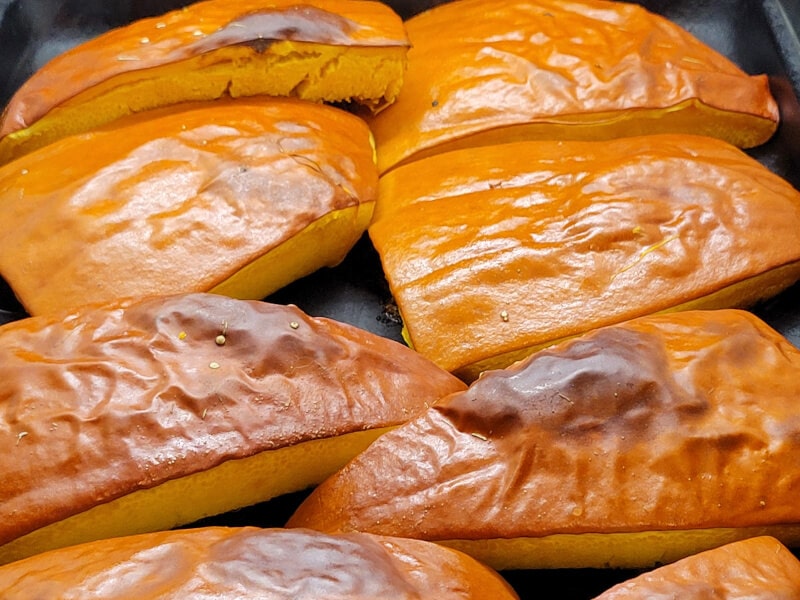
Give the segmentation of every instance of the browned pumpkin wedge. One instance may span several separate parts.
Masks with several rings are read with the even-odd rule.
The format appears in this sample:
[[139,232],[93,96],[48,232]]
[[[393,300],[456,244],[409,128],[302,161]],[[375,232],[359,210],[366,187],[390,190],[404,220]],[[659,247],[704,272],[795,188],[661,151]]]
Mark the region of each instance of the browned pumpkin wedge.
[[220,600],[254,598],[275,600],[376,599],[416,600],[425,597],[446,600],[512,600],[519,598],[498,574],[462,553],[427,542],[358,533],[332,536],[312,531],[273,529],[208,527],[189,530],[161,532],[93,542],[49,552],[0,567],[0,591],[6,600],[29,600],[33,598],[61,598],[66,600],[91,596],[117,600],[212,598]]
[[88,303],[159,294],[214,291],[239,298],[259,299],[298,278],[325,266],[337,265],[365,232],[373,211],[378,182],[370,133],[362,120],[341,109],[294,99],[252,98],[181,105],[131,117],[121,126],[66,138],[0,168],[0,272],[30,314],[74,309]]
[[361,531],[429,540],[455,547],[498,569],[582,567],[650,567],[749,536],[772,535],[788,546],[800,544],[799,470],[800,458],[800,351],[749,312],[730,309],[651,316],[598,330],[538,353],[509,368],[485,373],[466,392],[449,395],[421,416],[384,436],[313,491],[287,523],[291,527],[308,527],[327,532]]
[[743,307],[776,293],[800,278],[800,193],[762,165],[726,142],[699,136],[662,135],[624,138],[607,142],[523,142],[456,151],[416,161],[381,177],[377,210],[370,232],[413,347],[441,366],[470,381],[486,368],[501,368],[539,348],[597,327],[656,312],[692,308]]
[[384,432],[417,415],[447,393],[463,390],[465,385],[403,345],[335,321],[310,318],[295,307],[236,300],[210,293],[154,298],[128,305],[110,305],[76,312],[64,318],[34,317],[0,327],[0,561],[7,562],[50,549],[101,538],[164,529],[252,504],[318,483]]
[[765,74],[752,76],[677,25],[631,2],[540,0],[457,0],[439,5],[406,21],[406,30],[413,46],[408,55],[408,67],[399,101],[369,120],[377,140],[379,168],[383,173],[397,165],[446,150],[523,139],[578,139],[595,140],[654,133],[690,133],[715,136],[745,148],[765,142],[775,131],[780,117]]
[[595,600],[652,600],[656,598],[679,598],[683,600],[701,600],[712,598],[723,600],[735,600],[739,599],[762,600],[790,599],[800,597],[800,561],[778,540],[769,536],[759,536],[735,542],[691,556],[625,581],[597,596]]
[[0,120],[0,164],[65,136],[90,130],[126,115],[182,102],[257,95],[292,96],[314,101],[352,101],[376,108],[394,100],[401,87],[409,43],[401,19],[385,3],[361,0],[208,0],[156,17],[141,20],[98,36],[52,59],[30,78],[11,99]]

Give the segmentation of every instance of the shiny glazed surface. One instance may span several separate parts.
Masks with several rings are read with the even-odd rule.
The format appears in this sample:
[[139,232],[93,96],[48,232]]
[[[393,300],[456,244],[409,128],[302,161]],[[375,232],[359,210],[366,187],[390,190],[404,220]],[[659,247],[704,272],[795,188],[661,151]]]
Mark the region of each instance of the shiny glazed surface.
[[[779,109],[771,96],[766,76],[749,76],[736,65],[671,22],[629,2],[541,0],[536,2],[495,0],[460,0],[440,5],[405,21],[411,47],[403,89],[396,103],[369,120],[377,141],[380,172],[436,147],[489,130],[497,130],[515,140],[514,128],[535,122],[553,125],[551,136],[546,128],[529,133],[544,139],[580,137],[584,139],[602,139],[625,134],[626,125],[616,131],[617,122],[638,111],[647,111],[641,124],[630,126],[631,132],[668,131],[670,121],[681,116],[681,104],[694,100],[711,111],[701,111],[687,122],[675,124],[676,131],[691,133],[720,121],[716,134],[724,139],[740,135],[739,129],[759,130],[757,145],[774,133]],[[736,124],[733,132],[725,121],[725,112],[752,116]],[[581,132],[580,124],[595,124]]]
[[[800,260],[800,192],[736,148],[713,138],[663,135],[621,139],[608,142],[526,142],[465,150],[422,159],[381,177],[378,208],[369,230],[414,348],[447,370],[474,376],[471,366],[506,353],[537,347],[601,326],[638,316],[671,309],[757,275]],[[776,291],[756,285],[739,297],[750,302]]]
[[746,598],[750,600],[789,600],[800,597],[800,561],[776,539],[764,536],[751,538],[707,551],[657,569],[615,586],[598,596],[595,600],[668,600],[678,598],[687,600],[726,599]]
[[486,373],[463,393],[450,395],[419,417],[380,438],[342,470],[315,489],[290,520],[289,525],[329,531],[362,531],[432,540],[535,538],[556,534],[611,533],[790,524],[800,523],[798,503],[800,451],[800,351],[750,313],[736,310],[694,311],[647,317],[597,331],[536,354],[511,368]]
[[[153,294],[208,291],[313,224],[338,217],[350,222],[335,239],[318,238],[303,275],[323,266],[337,264],[365,230],[364,213],[370,216],[377,191],[377,176],[369,130],[361,120],[343,110],[298,100],[261,98],[190,104],[132,117],[120,126],[62,140],[0,168],[0,272],[30,314],[76,309],[85,304]],[[282,263],[263,266],[280,274]],[[260,289],[255,297],[263,297],[275,289]]]
[[443,599],[512,600],[518,597],[497,574],[463,554],[426,542],[360,534],[332,536],[311,531],[245,528],[203,528],[191,530],[155,533],[75,546],[0,567],[0,589],[7,600],[57,597],[63,600],[99,598],[106,600],[138,599],[259,598],[264,600],[329,599],[420,599],[434,596]]
[[146,300],[123,308],[113,306],[82,311],[63,318],[35,317],[0,326],[0,458],[0,544],[123,495],[210,468],[228,460],[355,431],[401,424],[450,392],[464,390],[464,384],[400,344],[334,321],[310,318],[294,307],[236,300],[208,293]]
[[337,45],[378,46],[406,46],[408,41],[400,18],[384,3],[359,0],[305,0],[299,4],[293,0],[207,0],[161,16],[140,20],[105,33],[55,58],[31,78],[18,90],[5,109],[0,127],[0,137],[29,126],[48,112],[81,92],[121,74],[157,67],[230,46],[245,44],[267,44],[278,39]]
[[[758,34],[741,36],[732,34],[721,39],[730,41],[734,51],[751,52],[760,60],[764,55],[769,59],[772,47],[768,38],[763,44],[758,36],[765,27],[759,27],[758,19],[761,3],[747,3],[748,10],[735,10],[746,4],[738,1],[717,3],[709,2],[700,3],[684,2],[653,2],[645,3],[677,16],[680,21],[680,12],[683,7],[685,17],[701,33],[712,40],[720,31],[717,20],[727,21],[728,17],[746,22],[741,29],[747,32],[758,31]],[[591,574],[568,571],[560,573],[538,571],[515,575],[515,579],[521,590],[530,592],[530,597],[539,597],[543,588],[542,582],[555,581],[556,588],[563,591],[563,598],[588,598],[589,591],[598,578],[612,579],[616,575],[610,574]],[[332,279],[326,276],[315,279],[302,289],[309,290],[310,297],[299,294],[283,296],[315,308],[319,307],[324,298],[340,298],[344,296],[340,289],[350,283],[349,279],[340,287],[327,287],[322,284],[330,284]],[[370,304],[367,309],[353,308],[351,304],[344,304],[341,313],[345,318],[361,310],[367,315],[364,320],[367,324],[376,321]],[[128,3],[123,0],[115,5],[130,4],[138,7],[148,3],[137,1]],[[31,43],[41,47],[47,44],[39,38],[32,38]],[[697,4],[701,4],[707,8],[698,17]],[[353,303],[363,302],[363,295],[355,295]],[[788,297],[789,302],[782,302],[786,306],[794,306],[791,302],[793,295]],[[725,32],[736,32],[738,29],[721,30],[724,37]],[[789,163],[789,169],[794,170],[794,163]],[[79,10],[76,3],[72,3],[75,11]],[[797,334],[796,329],[786,331]],[[324,309],[330,310],[329,305],[325,305]],[[380,308],[375,308],[374,313],[378,312]],[[362,263],[356,262],[359,267]],[[27,0],[21,0],[21,4]]]

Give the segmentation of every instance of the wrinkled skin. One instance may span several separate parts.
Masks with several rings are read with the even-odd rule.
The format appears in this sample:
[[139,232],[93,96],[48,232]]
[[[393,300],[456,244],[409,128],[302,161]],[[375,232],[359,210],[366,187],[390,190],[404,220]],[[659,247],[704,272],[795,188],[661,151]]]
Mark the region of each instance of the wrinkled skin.
[[402,93],[396,102],[369,120],[377,142],[380,171],[386,172],[400,164],[449,149],[524,139],[608,139],[621,136],[676,132],[712,135],[744,147],[758,145],[773,135],[780,117],[765,75],[752,76],[672,22],[631,3],[598,1],[528,0],[461,0],[442,4],[408,19],[405,25],[412,45]]
[[106,600],[211,598],[222,599],[259,598],[263,600],[374,599],[420,600],[434,596],[443,600],[513,600],[518,597],[496,573],[464,555],[430,543],[365,534],[327,535],[312,531],[245,528],[207,528],[187,531],[163,532],[85,544],[41,555],[0,568],[0,590],[8,600],[53,597],[69,600],[96,598]]
[[510,368],[485,373],[463,393],[451,395],[418,418],[389,433],[320,486],[301,505],[288,524],[328,531],[362,531],[432,540],[539,538],[555,534],[640,532],[798,524],[800,513],[796,500],[800,482],[800,412],[796,409],[800,390],[800,351],[750,313],[734,310],[686,312],[647,317],[599,330],[539,353]]
[[446,394],[466,386],[402,345],[335,321],[310,318],[295,307],[240,301],[209,293],[147,299],[124,307],[116,305],[85,310],[64,318],[29,318],[0,327],[0,453],[3,475],[0,491],[0,544],[127,494],[263,452],[377,427],[398,426]]

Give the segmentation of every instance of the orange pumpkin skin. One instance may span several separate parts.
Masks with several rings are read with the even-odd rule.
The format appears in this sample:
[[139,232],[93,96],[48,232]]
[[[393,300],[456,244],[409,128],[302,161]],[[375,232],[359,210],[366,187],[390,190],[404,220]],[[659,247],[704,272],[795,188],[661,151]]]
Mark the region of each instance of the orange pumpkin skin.
[[378,209],[369,231],[405,325],[408,340],[415,349],[444,368],[470,381],[486,369],[503,367],[541,347],[597,327],[656,312],[701,307],[746,306],[786,288],[800,277],[800,192],[735,147],[710,137],[666,135],[623,138],[607,142],[519,142],[444,153],[399,167],[381,178]]
[[464,392],[449,395],[423,414],[385,435],[313,491],[287,523],[328,532],[359,531],[437,541],[466,552],[497,569],[588,567],[653,567],[738,539],[769,533],[791,548],[800,543],[800,506],[795,502],[800,479],[800,420],[796,409],[800,384],[800,350],[749,312],[729,309],[648,316],[600,329],[540,352],[508,368],[487,372]]
[[160,16],[144,19],[105,33],[55,57],[31,77],[10,100],[0,120],[0,164],[68,135],[90,130],[129,114],[182,102],[257,95],[293,96],[314,101],[350,101],[376,108],[393,101],[399,92],[409,43],[401,20],[386,3],[358,0],[268,0],[207,0]]
[[60,140],[0,168],[0,271],[30,314],[74,309],[90,303],[158,294],[213,291],[240,298],[258,299],[319,267],[338,264],[367,228],[377,193],[377,173],[370,133],[362,120],[341,109],[294,99],[250,98],[175,106],[130,117],[114,127]]
[[1,415],[0,460],[3,474],[0,489],[0,564],[47,550],[84,541],[169,528],[308,487],[324,479],[386,429],[399,425],[451,392],[463,390],[466,385],[401,344],[336,321],[309,317],[297,308],[258,301],[241,301],[214,294],[188,294],[91,307],[68,315],[33,317],[0,326],[0,400]]
[[800,561],[780,541],[770,536],[759,536],[735,542],[687,557],[670,565],[663,566],[616,585],[598,596],[594,600],[651,600],[655,598],[682,598],[688,600],[702,600],[707,598],[764,600],[787,599],[800,597]]
[[328,535],[308,530],[205,527],[188,530],[167,531],[88,543],[42,554],[0,568],[0,589],[7,600],[53,597],[70,598],[86,597],[101,588],[103,598],[118,600],[158,599],[163,600],[203,597],[224,600],[240,600],[244,597],[266,600],[317,600],[324,598],[363,600],[386,598],[409,600],[432,596],[444,600],[515,600],[519,597],[498,574],[462,553],[428,542],[362,534]]
[[527,139],[599,139],[653,133],[690,133],[711,135],[743,147],[759,145],[774,133],[780,115],[765,75],[752,76],[672,22],[629,2],[543,0],[533,3],[522,0],[458,0],[435,7],[405,21],[411,45],[403,90],[397,102],[369,120],[376,137],[381,173],[403,163],[443,151],[486,144]]

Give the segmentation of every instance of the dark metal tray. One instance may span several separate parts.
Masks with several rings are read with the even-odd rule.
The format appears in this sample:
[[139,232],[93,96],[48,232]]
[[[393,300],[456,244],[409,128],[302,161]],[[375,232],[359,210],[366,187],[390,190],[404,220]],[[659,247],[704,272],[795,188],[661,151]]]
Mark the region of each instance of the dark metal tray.
[[[729,57],[747,72],[768,74],[781,111],[782,122],[774,139],[749,153],[800,190],[800,0],[644,0],[638,3],[680,24],[703,41]],[[0,0],[0,106],[4,106],[15,90],[42,64],[59,52],[108,29],[142,17],[154,15],[189,4],[191,0]],[[311,315],[331,317],[400,341],[400,326],[391,309],[391,297],[376,254],[366,235],[338,268],[322,270],[291,285],[265,300],[295,304]],[[502,573],[523,598],[533,598],[546,589],[554,589],[556,597],[567,599],[590,599],[614,584],[637,574],[638,570],[570,569],[546,571],[515,571]],[[281,526],[306,494],[297,493],[194,524]],[[800,283],[776,297],[751,309],[800,348]],[[0,324],[26,315],[6,284],[0,278]],[[388,0],[404,19],[442,0]]]

